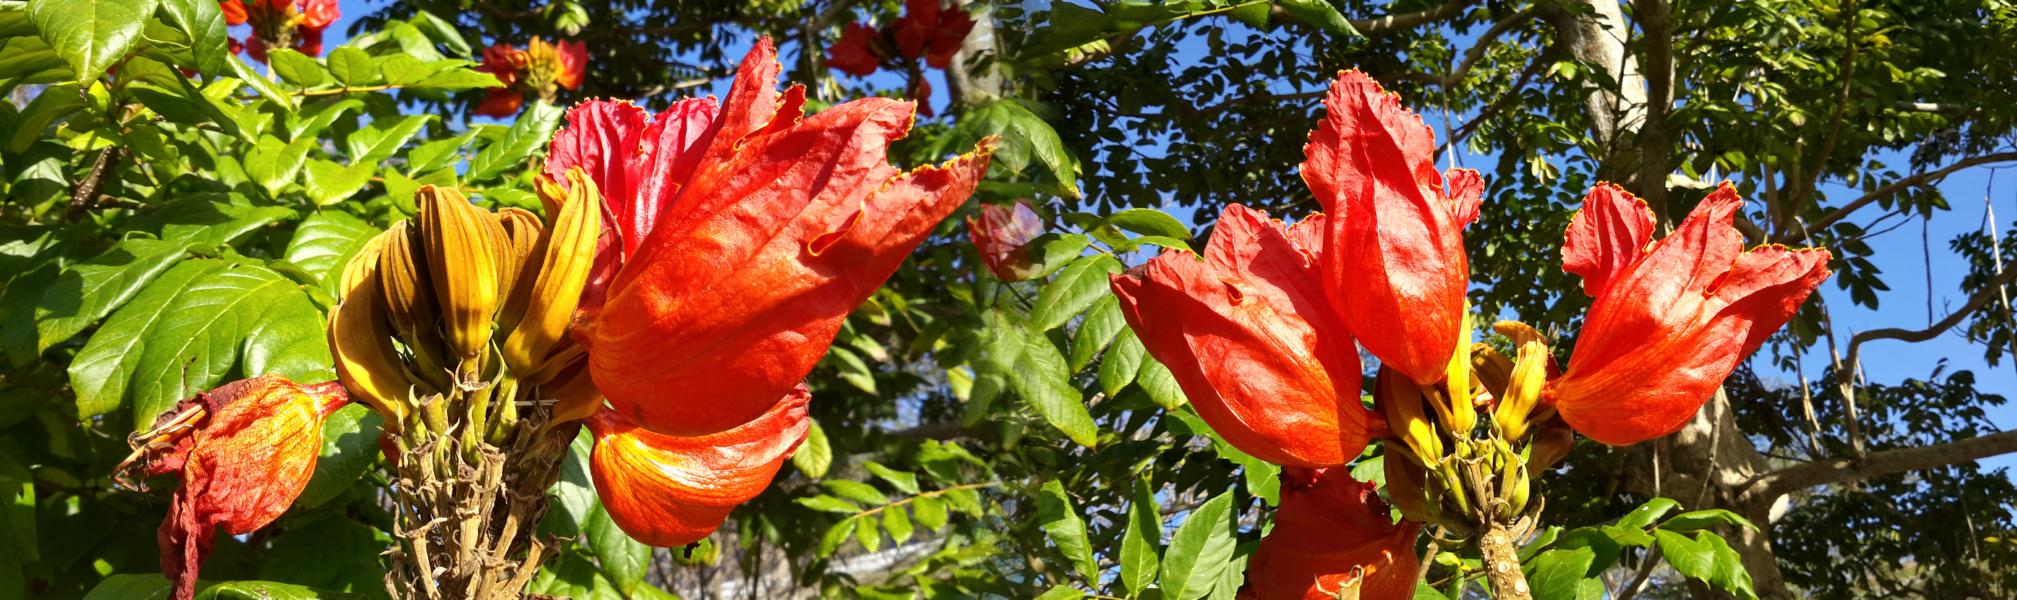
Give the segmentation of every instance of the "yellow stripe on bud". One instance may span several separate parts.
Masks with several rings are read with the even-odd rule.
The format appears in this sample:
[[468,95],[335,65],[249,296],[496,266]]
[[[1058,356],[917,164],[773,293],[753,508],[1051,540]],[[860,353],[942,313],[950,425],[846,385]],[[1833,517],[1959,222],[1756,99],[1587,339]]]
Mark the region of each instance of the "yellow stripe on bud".
[[1493,416],[1502,440],[1520,440],[1527,434],[1527,420],[1539,402],[1547,375],[1546,368],[1549,351],[1546,345],[1535,339],[1528,339],[1520,347],[1504,396],[1500,399]]
[[1444,447],[1434,424],[1429,421],[1423,411],[1424,400],[1421,388],[1406,376],[1387,368],[1382,368],[1376,376],[1375,387],[1375,403],[1385,416],[1391,434],[1405,443],[1411,452],[1396,453],[1415,458],[1424,466],[1441,461]]
[[421,187],[416,196],[420,205],[418,222],[436,298],[440,308],[444,332],[450,348],[463,360],[475,359],[482,354],[491,337],[493,315],[499,300],[499,268],[505,235],[497,217],[472,205],[457,190],[430,186]]
[[1466,301],[1455,349],[1446,366],[1446,375],[1444,383],[1444,398],[1449,407],[1446,425],[1450,426],[1452,435],[1459,438],[1468,437],[1476,426],[1477,414],[1471,384],[1471,320]]
[[564,340],[595,258],[596,244],[602,228],[601,199],[594,183],[580,168],[570,168],[567,173],[570,191],[554,220],[532,281],[521,293],[526,297],[524,316],[510,332],[503,346],[504,360],[513,373],[522,376],[540,370],[547,355],[555,345]]

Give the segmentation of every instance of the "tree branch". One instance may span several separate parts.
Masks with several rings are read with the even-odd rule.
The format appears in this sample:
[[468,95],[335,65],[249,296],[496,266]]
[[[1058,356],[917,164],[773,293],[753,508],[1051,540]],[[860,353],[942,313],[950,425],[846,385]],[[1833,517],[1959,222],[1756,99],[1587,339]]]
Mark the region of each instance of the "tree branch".
[[1973,157],[1958,161],[1946,167],[1905,177],[1868,193],[1839,207],[1808,224],[1782,232],[1773,242],[1783,244],[1799,243],[1807,236],[1807,232],[1824,228],[1843,219],[1868,204],[1884,199],[1913,186],[1931,183],[1962,169],[1995,162],[2017,161],[2017,150]]
[[1438,79],[1445,88],[1459,83],[1499,38],[1533,17],[1535,9],[1531,7],[1514,13],[1496,22],[1485,32],[1479,36],[1473,46],[1466,50],[1465,56],[1457,68],[1449,74]]
[[[1941,320],[1923,329],[1911,330],[1900,328],[1879,328],[1858,333],[1851,337],[1843,363],[1853,370],[1858,367],[1861,344],[1879,340],[1897,340],[1911,343],[1922,342],[1933,338],[1959,324],[1962,320],[1994,299],[2004,287],[2017,280],[2017,270],[2009,270],[1992,280],[1984,287],[1969,297],[1968,301]],[[1848,375],[1837,373],[1838,378]]]
[[1998,455],[2017,452],[2017,431],[2005,431],[1935,445],[1876,452],[1861,460],[1843,458],[1811,462],[1784,468],[1754,478],[1746,487],[1742,495],[1758,500],[1768,500],[1794,491],[1822,485],[1848,483],[1910,471],[1961,463]]
[[1662,223],[1676,222],[1667,205],[1667,176],[1673,170],[1669,164],[1672,152],[1665,125],[1673,100],[1673,26],[1669,7],[1665,0],[1638,0],[1633,6],[1643,32],[1644,54],[1644,73],[1647,83],[1646,113],[1639,137],[1639,146],[1642,153],[1639,176],[1639,191],[1645,202],[1656,210]]
[[1349,21],[1353,28],[1361,34],[1372,34],[1391,30],[1408,28],[1430,22],[1444,20],[1460,13],[1471,5],[1476,4],[1478,0],[1452,0],[1439,6],[1415,12],[1390,15],[1368,19],[1354,19]]

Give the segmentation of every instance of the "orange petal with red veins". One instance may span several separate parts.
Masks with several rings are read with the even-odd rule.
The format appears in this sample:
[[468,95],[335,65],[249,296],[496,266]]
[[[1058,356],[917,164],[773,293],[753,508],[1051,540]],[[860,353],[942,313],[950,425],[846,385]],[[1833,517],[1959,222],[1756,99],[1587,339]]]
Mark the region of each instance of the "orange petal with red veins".
[[675,547],[698,541],[718,528],[734,507],[760,494],[810,430],[810,422],[805,412],[811,393],[801,385],[753,421],[719,433],[688,438],[653,433],[604,408],[587,421],[595,440],[591,456],[591,472],[598,492],[613,521],[635,540],[656,546]]
[[1564,271],[1579,275],[1584,281],[1584,291],[1592,297],[1600,296],[1616,275],[1625,270],[1644,253],[1651,240],[1655,219],[1651,209],[1640,199],[1614,184],[1600,183],[1585,196],[1582,208],[1572,217],[1563,246]]

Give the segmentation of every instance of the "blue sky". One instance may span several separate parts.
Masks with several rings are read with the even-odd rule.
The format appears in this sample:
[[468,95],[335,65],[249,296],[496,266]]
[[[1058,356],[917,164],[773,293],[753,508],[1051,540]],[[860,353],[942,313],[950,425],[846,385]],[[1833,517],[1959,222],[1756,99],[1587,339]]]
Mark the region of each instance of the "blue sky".
[[[1921,230],[1915,222],[1867,240],[1876,252],[1869,259],[1881,269],[1891,290],[1881,295],[1879,309],[1856,306],[1831,282],[1823,285],[1821,293],[1834,313],[1837,339],[1845,342],[1852,333],[1883,327],[1921,328],[1929,324],[1926,307],[1930,293],[1935,321],[1967,300],[1968,294],[1959,287],[1968,262],[1948,249],[1947,242],[1961,233],[1984,230],[1985,200],[1992,204],[2005,229],[2017,216],[2017,166],[1998,172],[1992,165],[1964,170],[1951,175],[1938,185],[1953,209],[1936,214],[1928,223],[1926,233],[1930,253],[1922,252]],[[2017,365],[2007,360],[2000,367],[1990,367],[1983,358],[1982,347],[1968,343],[1957,328],[1928,342],[1910,344],[1891,341],[1870,343],[1864,347],[1863,369],[1870,381],[1895,383],[1907,378],[1924,378],[1944,359],[1949,372],[1963,369],[1973,371],[1983,392],[2006,395],[2017,394]],[[327,49],[342,44],[354,19],[387,3],[346,0],[342,2],[343,16],[328,30]],[[2002,429],[2017,428],[2017,406],[1991,407],[1990,418]],[[1817,376],[1828,362],[1825,347],[1804,358],[1810,376]],[[942,74],[930,69],[934,91],[933,105],[943,109],[947,101]],[[1837,203],[1860,194],[1839,185],[1823,185],[1824,192]],[[1901,154],[1874,157],[1898,172],[1910,172],[1910,166]],[[900,87],[901,78],[883,71],[869,81],[882,87]],[[2017,455],[2002,455],[1982,462],[1990,466],[2017,467]],[[724,79],[696,89],[695,93],[725,93],[728,81]],[[1873,209],[1850,220],[1866,224],[1878,214]],[[1490,165],[1490,157],[1466,156],[1464,162]],[[1443,138],[1441,119],[1427,119]],[[787,44],[781,51],[788,57],[797,49]],[[1764,372],[1771,372],[1763,359],[1754,359]],[[471,46],[484,47],[488,41],[471,39]],[[739,57],[742,47],[727,54]],[[1926,265],[1931,267],[1929,288]],[[232,33],[242,36],[243,26]]]

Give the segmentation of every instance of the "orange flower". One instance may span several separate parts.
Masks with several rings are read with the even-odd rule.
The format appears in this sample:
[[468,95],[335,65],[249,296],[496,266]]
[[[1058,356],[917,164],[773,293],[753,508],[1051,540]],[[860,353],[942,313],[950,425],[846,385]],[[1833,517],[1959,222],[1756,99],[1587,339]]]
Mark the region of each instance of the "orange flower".
[[1356,337],[1374,355],[1423,386],[1441,381],[1456,349],[1463,321],[1468,265],[1460,230],[1476,217],[1483,187],[1477,172],[1461,168],[1440,175],[1434,167],[1434,141],[1431,129],[1364,73],[1347,70],[1333,82],[1326,100],[1327,115],[1306,145],[1302,176],[1331,219],[1323,269],[1325,286]]
[[1358,591],[1342,597],[1369,600],[1411,599],[1415,590],[1419,560],[1413,547],[1422,524],[1404,519],[1396,524],[1371,483],[1355,481],[1345,469],[1326,469],[1317,474],[1315,484],[1299,489],[1285,480],[1280,508],[1276,512],[1273,529],[1263,538],[1248,567],[1247,584],[1237,597],[1247,600],[1331,600],[1347,589]]
[[509,118],[518,112],[529,94],[550,102],[561,88],[578,89],[583,83],[587,58],[585,46],[580,42],[562,41],[553,45],[535,36],[523,50],[507,44],[495,44],[485,50],[482,62],[475,70],[492,74],[500,81],[502,87],[490,88],[474,110],[474,114],[499,118]]
[[692,437],[667,436],[643,429],[604,407],[586,422],[595,439],[591,457],[591,473],[597,490],[613,521],[634,539],[654,546],[675,547],[698,541],[717,529],[734,507],[760,494],[811,429],[805,408],[811,393],[801,384],[754,421],[722,432]]
[[941,5],[941,0],[907,0],[905,13],[894,26],[894,37],[901,55],[912,57],[924,56],[931,67],[945,69],[976,23],[970,14],[958,7],[947,9]]
[[158,532],[163,573],[175,582],[175,599],[187,599],[192,595],[201,563],[211,549],[216,528],[230,535],[244,535],[266,526],[285,512],[307,485],[321,449],[323,420],[349,402],[347,393],[337,381],[303,387],[277,375],[232,382],[184,401],[159,417],[152,431],[135,436],[146,443],[119,470],[124,472],[136,460],[144,461],[139,468],[149,476],[180,472],[182,483]]
[[255,60],[265,63],[268,45],[278,45],[291,48],[310,56],[321,55],[323,31],[341,16],[338,0],[252,0],[248,3],[242,0],[222,0],[219,4],[226,23],[233,26],[249,23],[254,31],[242,45],[236,40],[230,40],[235,50],[242,47]]
[[556,178],[569,167],[582,167],[602,190],[614,238],[599,252],[573,333],[589,350],[592,377],[617,412],[651,430],[674,435],[700,435],[728,430],[763,415],[800,383],[826,351],[846,314],[873,292],[944,217],[964,202],[986,170],[993,142],[942,166],[903,171],[887,163],[888,144],[906,134],[913,117],[911,103],[881,98],[861,99],[803,116],[804,88],[796,85],[779,95],[773,88],[779,67],[767,38],[751,49],[719,110],[710,99],[683,99],[648,125],[645,112],[627,103],[592,101],[577,106],[552,144],[546,173]]
[[1595,298],[1564,376],[1549,383],[1543,394],[1577,432],[1609,445],[1626,445],[1671,434],[1685,424],[1738,364],[1788,321],[1813,290],[1829,275],[1827,250],[1766,246],[1745,251],[1741,234],[1731,224],[1743,201],[1726,182],[1701,202],[1670,236],[1656,242],[1650,239],[1656,218],[1644,202],[1614,185],[1600,184],[1591,190],[1569,227],[1564,244],[1564,269],[1583,278],[1585,292]]
[[876,28],[860,23],[850,23],[844,28],[842,36],[828,49],[827,61],[828,67],[856,76],[866,76],[874,73],[880,65],[885,52],[879,50],[882,34]]
[[1225,209],[1201,260],[1186,251],[1168,250],[1141,267],[1111,279],[1126,318],[1153,357],[1168,366],[1196,410],[1224,440],[1247,453],[1276,464],[1297,467],[1340,466],[1356,457],[1383,426],[1360,403],[1360,359],[1345,325],[1333,312],[1321,281],[1316,254],[1326,219],[1316,214],[1290,228],[1240,204]]
[[1024,246],[1043,233],[1042,219],[1025,201],[1018,201],[1010,205],[986,204],[981,205],[979,221],[969,217],[967,221],[969,237],[987,268],[1005,281],[1018,281],[1027,279],[1034,275],[1034,265]]

